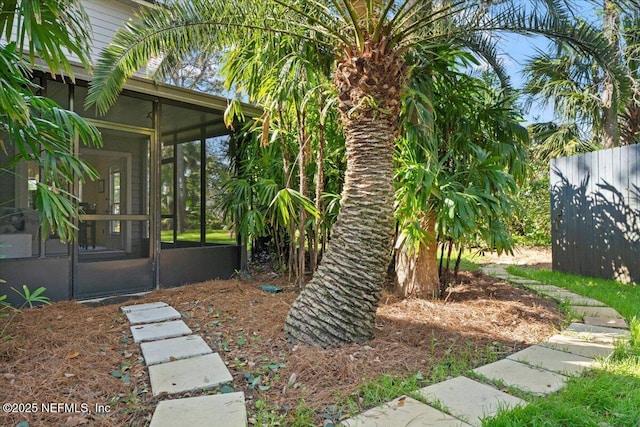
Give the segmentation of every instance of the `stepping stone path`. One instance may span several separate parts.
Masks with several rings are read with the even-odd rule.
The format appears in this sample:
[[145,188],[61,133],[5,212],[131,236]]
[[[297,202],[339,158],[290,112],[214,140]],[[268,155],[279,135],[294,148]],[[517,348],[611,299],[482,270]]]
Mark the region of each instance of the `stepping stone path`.
[[[135,342],[140,344],[145,363],[148,367],[152,392],[154,396],[164,393],[169,395],[189,391],[210,389],[234,380],[218,353],[214,353],[201,336],[192,334],[191,330],[182,320],[179,312],[164,302],[157,302],[120,307],[132,325],[130,329]],[[244,392],[207,395],[187,398],[162,400],[158,405],[151,420],[150,427],[188,427],[210,425],[218,425],[228,427],[246,427],[247,421]]]
[[416,392],[427,404],[403,396],[344,421],[342,425],[351,427],[434,426],[481,426],[484,418],[494,416],[500,409],[528,405],[525,401],[493,386],[499,384],[515,388],[535,395],[546,395],[561,389],[569,376],[579,375],[581,371],[597,364],[599,359],[609,357],[613,351],[615,342],[629,339],[628,325],[619,313],[599,301],[584,297],[561,288],[511,275],[500,264],[482,268],[483,273],[506,280],[516,285],[568,304],[573,313],[583,317],[583,323],[572,323],[561,333],[550,337],[543,342],[513,354],[504,359],[478,368],[473,371],[473,379],[461,376],[422,388]]

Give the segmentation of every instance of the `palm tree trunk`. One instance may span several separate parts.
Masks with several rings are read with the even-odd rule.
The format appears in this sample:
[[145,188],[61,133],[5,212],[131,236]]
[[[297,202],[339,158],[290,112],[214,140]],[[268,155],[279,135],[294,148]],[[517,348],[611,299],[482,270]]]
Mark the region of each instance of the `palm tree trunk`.
[[[602,144],[603,148],[612,148],[620,145],[619,129],[618,124],[618,100],[614,82],[612,76],[606,74],[604,80],[604,85],[602,93]],[[618,31],[619,21],[618,9],[611,0],[605,0],[603,5],[604,11],[603,17],[604,21],[603,29],[605,37],[608,39],[612,46],[619,47]]]
[[395,293],[404,298],[412,297],[419,298],[429,298],[436,299],[439,295],[439,278],[437,258],[437,251],[438,247],[437,240],[435,236],[435,218],[433,213],[426,213],[424,218],[421,221],[421,227],[428,232],[430,240],[428,243],[420,245],[419,249],[415,254],[398,248],[396,255],[396,264],[395,269],[396,273],[395,288]]
[[328,248],[315,275],[293,304],[286,320],[285,332],[292,341],[330,347],[367,340],[373,337],[376,311],[391,255],[394,219],[393,156],[404,71],[402,60],[393,52],[386,52],[385,43],[377,46],[367,45],[363,53],[346,50],[334,78],[339,94],[339,108],[346,138],[347,166],[340,210]]

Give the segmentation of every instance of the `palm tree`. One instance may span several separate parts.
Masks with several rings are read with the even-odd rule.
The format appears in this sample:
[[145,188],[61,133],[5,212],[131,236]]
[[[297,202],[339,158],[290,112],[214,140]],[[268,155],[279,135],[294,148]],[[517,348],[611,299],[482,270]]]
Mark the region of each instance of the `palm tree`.
[[36,60],[41,59],[50,73],[73,77],[72,67],[68,59],[69,52],[78,57],[88,69],[89,63],[89,24],[80,2],[75,0],[39,2],[14,0],[10,1],[0,1],[0,31],[6,44],[0,44],[0,147],[6,153],[6,145],[13,145],[14,153],[0,168],[11,173],[11,168],[20,161],[34,161],[41,167],[41,180],[36,185],[35,205],[39,215],[43,238],[47,237],[49,231],[56,231],[62,240],[68,240],[73,237],[75,229],[72,220],[77,214],[72,195],[67,191],[76,175],[81,179],[97,177],[93,168],[73,155],[72,148],[76,137],[81,143],[99,145],[101,141],[99,131],[74,113],[63,109],[51,100],[36,94],[41,89],[29,79]]
[[634,0],[605,0],[599,5],[603,7],[602,20],[602,31],[615,53],[614,59],[624,74],[616,80],[602,68],[602,64],[582,55],[563,42],[556,43],[552,52],[539,54],[526,65],[527,82],[524,91],[536,98],[553,104],[556,123],[537,123],[533,128],[535,146],[541,157],[570,155],[575,153],[636,143],[640,135],[640,74],[638,70],[638,52],[640,48],[640,9]]
[[339,215],[333,229],[330,244],[315,275],[294,303],[286,320],[285,332],[292,341],[309,343],[327,347],[366,340],[374,336],[375,314],[391,254],[394,223],[393,153],[399,126],[399,115],[405,86],[412,72],[405,62],[418,46],[427,47],[444,40],[473,41],[476,46],[491,47],[492,42],[485,32],[509,30],[525,33],[547,34],[573,42],[584,52],[591,52],[601,64],[613,63],[605,41],[588,27],[575,28],[560,10],[541,15],[501,2],[496,6],[477,0],[454,2],[419,2],[412,0],[329,0],[286,1],[280,0],[245,1],[197,0],[171,3],[168,7],[146,11],[115,36],[113,43],[101,54],[88,100],[104,112],[114,100],[125,81],[151,58],[170,54],[179,57],[199,48],[211,49],[214,44],[220,49],[240,43],[254,33],[296,37],[310,42],[310,53],[321,56],[330,51],[335,61],[333,77],[340,119],[346,139],[347,165]]
[[[468,54],[461,50],[442,48],[429,62],[414,65],[419,75],[413,78],[405,99],[404,115],[410,111],[415,113],[417,125],[404,118],[402,137],[397,149],[396,196],[396,215],[400,235],[396,247],[396,293],[406,297],[444,297],[450,267],[451,253],[455,245],[458,259],[464,246],[481,245],[499,253],[512,251],[512,244],[507,231],[505,221],[512,212],[516,184],[524,180],[526,152],[524,148],[528,141],[527,131],[518,123],[521,119],[515,108],[515,92],[497,87],[496,82],[488,79],[494,75],[485,73],[485,78],[473,77],[464,72],[470,58]],[[439,266],[437,252],[439,245],[442,251]],[[426,106],[424,99],[426,94],[431,94]],[[432,126],[424,126],[432,120]]]

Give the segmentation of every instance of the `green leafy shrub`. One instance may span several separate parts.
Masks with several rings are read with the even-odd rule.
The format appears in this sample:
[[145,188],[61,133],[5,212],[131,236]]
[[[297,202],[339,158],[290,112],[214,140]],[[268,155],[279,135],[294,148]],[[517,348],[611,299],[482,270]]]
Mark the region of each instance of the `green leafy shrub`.
[[517,203],[518,208],[513,211],[513,215],[508,219],[508,226],[513,238],[516,243],[529,246],[547,246],[551,244],[550,184],[548,167],[536,162],[531,167],[530,178],[523,183],[514,197]]

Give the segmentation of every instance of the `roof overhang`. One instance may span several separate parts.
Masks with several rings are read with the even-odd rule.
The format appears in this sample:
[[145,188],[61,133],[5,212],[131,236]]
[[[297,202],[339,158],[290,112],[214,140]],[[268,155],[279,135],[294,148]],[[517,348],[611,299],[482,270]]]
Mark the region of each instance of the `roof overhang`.
[[[174,101],[194,106],[202,107],[222,112],[224,112],[229,104],[230,100],[223,97],[208,94],[158,82],[138,76],[134,76],[125,82],[124,89],[150,96]],[[259,107],[243,102],[241,105],[243,114],[248,117],[252,118],[259,117],[263,114],[263,110]],[[81,67],[74,65],[74,78],[91,82],[92,80],[91,75]]]

